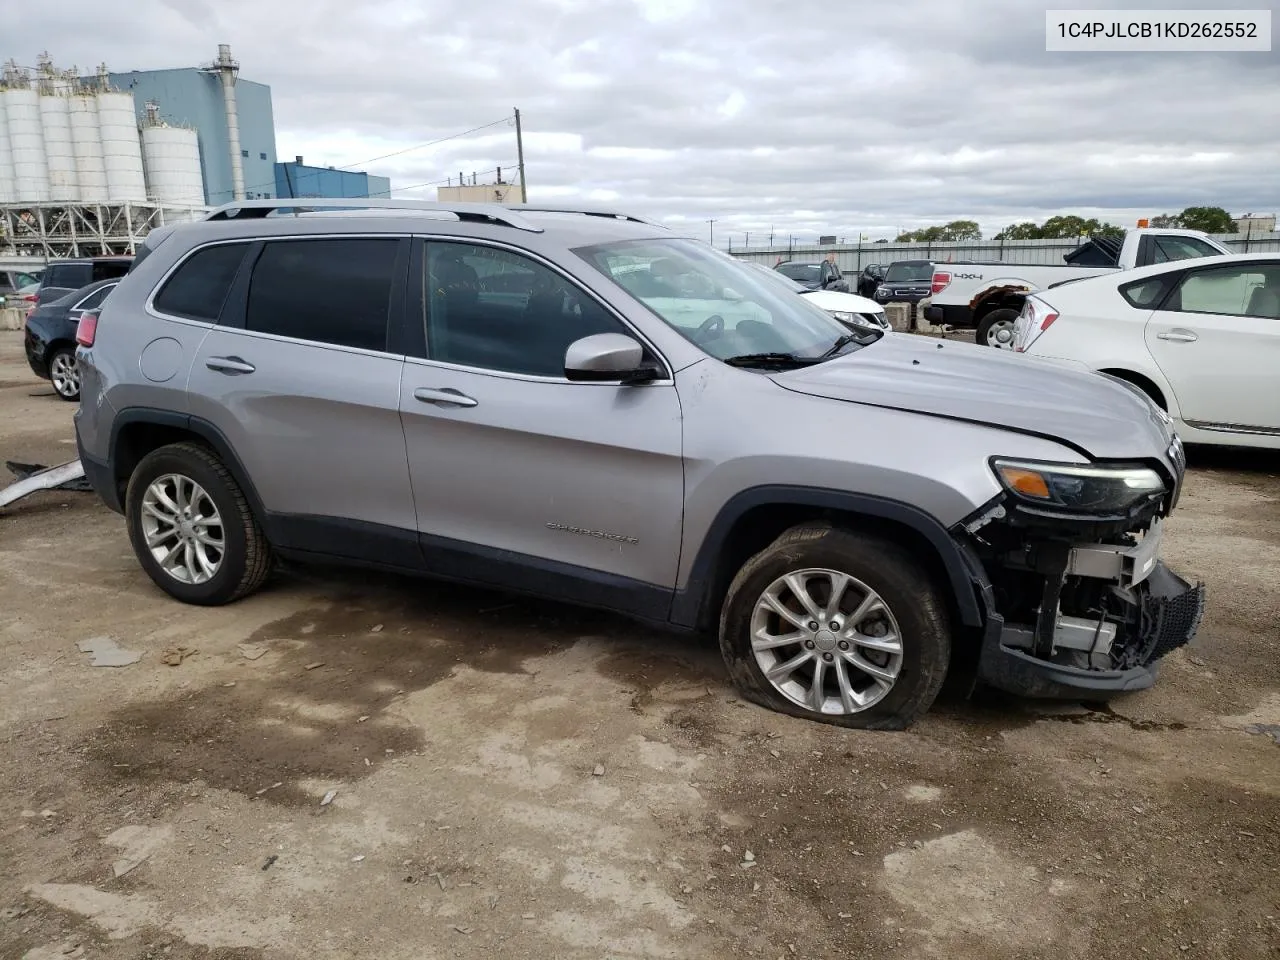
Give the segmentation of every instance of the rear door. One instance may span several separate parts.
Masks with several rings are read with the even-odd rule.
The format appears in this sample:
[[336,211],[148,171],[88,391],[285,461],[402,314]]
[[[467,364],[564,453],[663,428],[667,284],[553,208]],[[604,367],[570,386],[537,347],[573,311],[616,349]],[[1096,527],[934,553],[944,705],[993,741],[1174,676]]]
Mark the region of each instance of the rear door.
[[284,548],[420,567],[412,494],[398,407],[403,355],[389,348],[388,331],[402,310],[410,240],[392,237],[319,237],[269,240],[254,245],[239,273],[219,322],[202,342],[191,372],[188,390],[190,413],[216,426],[236,453],[263,503],[273,538]]
[[1274,261],[1257,260],[1187,271],[1162,306],[1150,316],[1145,333],[1147,348],[1172,387],[1184,421],[1192,426],[1210,429],[1280,431],[1280,258]]

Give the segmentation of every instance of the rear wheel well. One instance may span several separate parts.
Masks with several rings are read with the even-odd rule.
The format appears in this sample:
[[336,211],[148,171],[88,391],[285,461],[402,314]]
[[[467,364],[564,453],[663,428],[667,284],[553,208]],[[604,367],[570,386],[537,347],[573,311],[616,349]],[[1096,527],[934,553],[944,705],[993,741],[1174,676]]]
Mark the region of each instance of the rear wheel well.
[[1153,381],[1141,374],[1131,371],[1120,369],[1107,369],[1099,371],[1130,383],[1142,390],[1163,410],[1168,411],[1166,399],[1160,389]]
[[192,443],[211,449],[211,445],[196,432],[179,426],[142,421],[127,423],[120,429],[115,441],[111,459],[115,483],[120,494],[122,504],[130,478],[138,464],[146,455],[159,448],[170,444],[183,442]]
[[942,558],[924,535],[905,523],[851,511],[796,504],[764,504],[749,509],[737,518],[722,543],[699,613],[698,629],[714,631],[730,584],[743,565],[787,530],[802,523],[828,522],[833,526],[855,533],[865,533],[900,545],[924,566],[946,598],[948,612],[957,632],[956,645],[961,643],[962,620]]
[[1010,309],[1020,312],[1024,305],[1027,293],[1007,290],[1000,290],[990,293],[971,308],[974,321],[979,321],[992,312],[999,309]]

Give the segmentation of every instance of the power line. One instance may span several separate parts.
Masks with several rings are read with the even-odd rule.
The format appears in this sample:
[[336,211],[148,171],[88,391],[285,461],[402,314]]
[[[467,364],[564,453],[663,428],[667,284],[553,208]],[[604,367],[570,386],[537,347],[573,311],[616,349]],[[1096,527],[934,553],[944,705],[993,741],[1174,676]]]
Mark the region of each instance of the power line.
[[424,143],[409,147],[376,157],[346,165],[337,169],[344,170],[396,156],[417,150],[433,146],[469,135],[476,132],[496,126],[513,122],[513,117],[508,116],[496,121],[478,126],[466,131]]

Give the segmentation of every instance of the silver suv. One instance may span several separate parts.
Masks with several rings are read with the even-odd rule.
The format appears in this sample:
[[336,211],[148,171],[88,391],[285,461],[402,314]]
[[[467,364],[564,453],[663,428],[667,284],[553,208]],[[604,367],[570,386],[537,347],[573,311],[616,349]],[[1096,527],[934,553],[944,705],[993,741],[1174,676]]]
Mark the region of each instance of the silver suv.
[[686,631],[715,630],[732,680],[749,699],[790,714],[852,727],[903,728],[928,710],[948,674],[1025,695],[1099,699],[1152,684],[1158,658],[1192,638],[1201,617],[1204,595],[1159,562],[1161,523],[1177,501],[1185,460],[1167,418],[1135,388],[1094,373],[972,346],[846,325],[719,251],[634,217],[609,212],[458,204],[250,201],[216,210],[203,222],[155,230],[111,299],[79,329],[82,398],[75,425],[84,471],[106,504],[123,515],[139,563],[162,590],[189,604],[221,605],[248,595],[266,580],[275,558],[345,561],[380,570],[413,572],[587,604]]

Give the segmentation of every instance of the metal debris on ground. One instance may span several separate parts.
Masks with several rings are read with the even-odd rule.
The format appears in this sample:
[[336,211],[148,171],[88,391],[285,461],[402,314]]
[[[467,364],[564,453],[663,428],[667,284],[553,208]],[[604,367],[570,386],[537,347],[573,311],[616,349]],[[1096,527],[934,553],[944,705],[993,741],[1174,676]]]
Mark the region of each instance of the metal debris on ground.
[[468,926],[454,925],[453,929],[459,933],[466,935],[468,935],[474,932],[474,928]]
[[303,668],[308,671],[314,670],[321,667],[326,664],[323,662],[314,662],[307,665]]
[[142,653],[121,648],[114,639],[108,636],[99,636],[78,642],[77,646],[80,651],[91,655],[90,665],[96,667],[120,667],[134,664],[141,659]]
[[16,482],[0,489],[0,507],[6,506],[34,492],[57,489],[82,492],[92,490],[86,481],[83,467],[78,459],[52,467],[42,465],[7,461],[6,466],[13,475],[19,478]]
[[325,794],[320,803],[322,807],[330,805],[336,796],[338,791],[335,788],[334,790],[330,790]]

